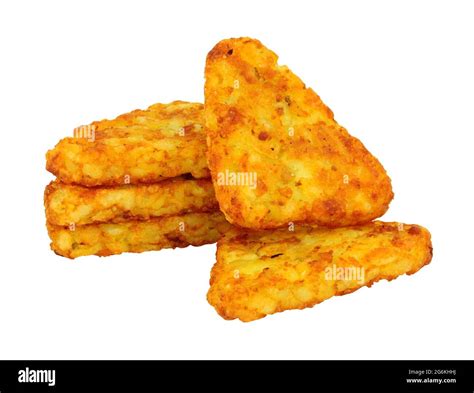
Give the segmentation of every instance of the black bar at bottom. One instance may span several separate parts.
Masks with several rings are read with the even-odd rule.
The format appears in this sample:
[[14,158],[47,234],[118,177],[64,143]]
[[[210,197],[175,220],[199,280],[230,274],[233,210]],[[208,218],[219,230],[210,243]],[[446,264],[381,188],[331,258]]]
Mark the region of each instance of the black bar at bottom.
[[217,392],[273,392],[379,392],[474,392],[474,361],[0,361],[0,393],[21,392],[204,392],[212,393]]

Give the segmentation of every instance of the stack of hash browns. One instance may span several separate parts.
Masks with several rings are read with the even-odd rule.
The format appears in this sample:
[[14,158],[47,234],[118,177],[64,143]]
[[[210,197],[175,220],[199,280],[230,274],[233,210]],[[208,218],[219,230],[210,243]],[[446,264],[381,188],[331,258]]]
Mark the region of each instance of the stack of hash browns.
[[95,122],[86,128],[89,132],[62,139],[47,155],[47,169],[58,177],[46,187],[44,200],[49,234],[52,241],[51,247],[57,254],[71,258],[88,255],[106,256],[126,252],[140,252],[165,248],[214,243],[229,226],[218,208],[205,156],[206,145],[203,127],[203,104],[177,101],[169,104],[154,104],[146,110],[136,110],[113,119]]

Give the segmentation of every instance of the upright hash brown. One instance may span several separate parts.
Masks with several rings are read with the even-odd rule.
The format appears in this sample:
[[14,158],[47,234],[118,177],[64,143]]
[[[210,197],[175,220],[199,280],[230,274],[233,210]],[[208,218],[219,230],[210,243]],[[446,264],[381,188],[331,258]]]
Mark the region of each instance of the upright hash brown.
[[205,134],[203,128],[203,104],[176,101],[169,104],[154,104],[146,110],[136,110],[120,116],[113,120],[102,120],[91,124],[94,134],[91,138],[70,137],[62,139],[46,156],[47,162],[47,169],[65,183],[89,186],[111,186],[127,184],[153,183],[164,179],[190,173],[194,178],[203,178],[211,176],[207,167]]
[[[420,226],[376,221],[365,225],[344,228],[332,229],[309,227],[296,227],[294,232],[283,229],[272,231],[248,231],[235,229],[229,232],[217,243],[217,261],[212,270],[208,298],[209,302],[223,318],[250,321],[281,311],[311,307],[335,295],[344,295],[383,279],[391,280],[403,274],[413,274],[431,261],[432,253],[430,234],[426,229]],[[355,275],[356,269],[364,274]],[[345,276],[341,272],[353,273]]]
[[146,221],[131,221],[120,223],[110,223],[94,224],[69,228],[48,224],[48,232],[52,241],[51,249],[59,255],[70,258],[91,255],[106,256],[129,252],[139,253],[146,251],[154,251],[166,248],[186,247],[190,245],[197,246],[214,243],[231,227],[221,212],[213,212],[209,213],[195,213],[157,218]]
[[52,182],[46,187],[44,200],[47,220],[51,225],[68,226],[72,224],[79,225],[108,222],[117,223],[132,220],[145,220],[162,216],[179,215],[194,212],[209,212],[218,210],[218,205],[216,200],[212,183],[210,179],[189,179],[178,177],[147,185],[129,185],[110,187],[96,187],[90,188],[81,186],[64,184],[56,180]]
[[[337,227],[365,223],[384,214],[393,196],[390,180],[380,162],[366,150],[361,142],[336,123],[332,112],[312,89],[306,87],[302,81],[286,67],[277,65],[277,55],[256,40],[248,38],[222,40],[208,53],[205,72],[205,115],[208,149],[208,159],[219,205],[229,221],[243,227],[258,229],[279,227],[291,222],[309,223],[329,227]],[[245,179],[245,175],[256,180],[253,184]],[[234,181],[241,175],[242,182]]]

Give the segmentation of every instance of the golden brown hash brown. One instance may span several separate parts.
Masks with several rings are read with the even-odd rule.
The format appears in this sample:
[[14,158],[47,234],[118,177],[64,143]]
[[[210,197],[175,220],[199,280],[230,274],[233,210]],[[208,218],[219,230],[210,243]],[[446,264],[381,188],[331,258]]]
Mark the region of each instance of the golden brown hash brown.
[[[272,231],[248,232],[232,229],[217,244],[217,261],[212,270],[208,300],[223,318],[250,321],[281,311],[311,307],[335,295],[344,295],[383,279],[391,280],[403,274],[413,274],[430,262],[432,255],[430,235],[425,228],[415,225],[406,225],[376,221],[365,225],[344,228],[332,229],[309,227],[296,227],[294,232],[283,229]],[[356,276],[357,269],[364,273]]]
[[131,220],[145,220],[162,216],[179,215],[194,212],[204,212],[217,211],[218,207],[211,179],[187,179],[180,177],[166,180],[149,185],[128,185],[112,187],[98,187],[90,188],[81,186],[64,184],[56,180],[50,183],[45,189],[45,205],[47,221],[52,225],[69,226],[70,224],[81,225],[104,222],[115,223]]
[[46,156],[47,169],[65,183],[92,186],[104,185],[108,186],[128,184],[150,183],[190,173],[194,178],[204,178],[210,176],[206,160],[206,145],[203,127],[203,104],[177,101],[168,104],[154,104],[146,110],[136,110],[120,116],[113,120],[104,120],[92,123],[95,128],[93,139],[70,137],[62,139]]
[[73,258],[89,255],[107,256],[127,252],[133,252],[137,253],[146,251],[159,250],[165,248],[185,247],[189,245],[199,246],[216,242],[231,226],[220,212],[210,213],[193,213],[182,215],[157,218],[146,221],[132,221],[121,223],[112,223],[94,224],[67,228],[48,224],[48,232],[52,241],[51,246],[52,250],[63,257]]
[[[362,224],[384,214],[393,196],[390,180],[380,162],[369,153],[362,143],[337,124],[330,109],[322,102],[319,96],[286,67],[277,65],[277,55],[253,38],[222,40],[208,53],[205,74],[205,115],[208,149],[208,159],[219,205],[229,221],[243,227],[259,229],[280,227],[290,222],[310,223],[330,227]],[[257,181],[253,184],[242,176],[240,184],[232,180],[241,175],[256,176]]]

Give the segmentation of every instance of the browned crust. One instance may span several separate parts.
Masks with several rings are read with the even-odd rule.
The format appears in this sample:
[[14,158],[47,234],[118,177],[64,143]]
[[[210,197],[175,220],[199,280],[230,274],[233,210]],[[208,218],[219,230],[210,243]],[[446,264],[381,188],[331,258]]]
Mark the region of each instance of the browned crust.
[[192,213],[183,215],[158,218],[145,221],[131,221],[113,224],[112,223],[94,224],[69,228],[51,225],[47,225],[49,235],[51,239],[51,249],[57,254],[71,259],[89,255],[106,256],[120,254],[126,252],[140,253],[146,251],[154,251],[166,248],[186,247],[190,245],[197,246],[216,242],[226,231],[230,229],[230,225],[219,211],[210,213]]
[[45,190],[44,201],[47,221],[52,225],[67,226],[72,224],[81,225],[106,222],[111,223],[117,223],[132,220],[145,220],[158,217],[184,214],[194,212],[209,212],[218,210],[218,205],[214,194],[214,190],[210,179],[188,179],[179,177],[165,180],[151,185],[129,185],[110,187],[86,187],[74,185],[67,185],[56,180],[50,183]]
[[95,135],[92,139],[70,137],[62,139],[54,148],[46,153],[46,168],[64,183],[88,186],[114,186],[128,184],[148,184],[189,173],[196,178],[205,178],[211,176],[207,167],[205,135],[203,129],[203,105],[199,103],[189,103],[181,101],[177,101],[167,104],[155,104],[144,110],[136,110],[120,116],[113,120],[105,120],[91,123],[95,128]]
[[[364,286],[370,286],[380,280],[392,280],[403,274],[414,274],[432,260],[432,249],[430,233],[422,226],[394,223],[375,222],[361,226],[335,229],[318,229],[310,227],[298,227],[294,233],[282,229],[271,232],[251,232],[235,229],[229,232],[218,242],[217,261],[212,270],[208,295],[208,300],[223,318],[251,321],[285,310],[311,307],[333,296],[338,296],[350,293]],[[327,280],[325,274],[333,266],[344,268],[360,267],[364,269],[364,279],[360,281],[354,280]],[[239,270],[239,275],[235,276],[235,270]]]
[[[253,229],[277,228],[292,222],[314,224],[327,227],[336,227],[363,224],[383,215],[393,197],[390,179],[381,164],[362,144],[335,121],[332,112],[312,89],[306,87],[303,82],[286,67],[277,65],[277,55],[266,48],[257,40],[246,38],[222,40],[208,53],[205,75],[205,115],[208,149],[208,160],[219,206],[229,221],[240,226]],[[227,171],[237,173],[256,173],[258,180],[255,188],[219,184],[219,175]]]

